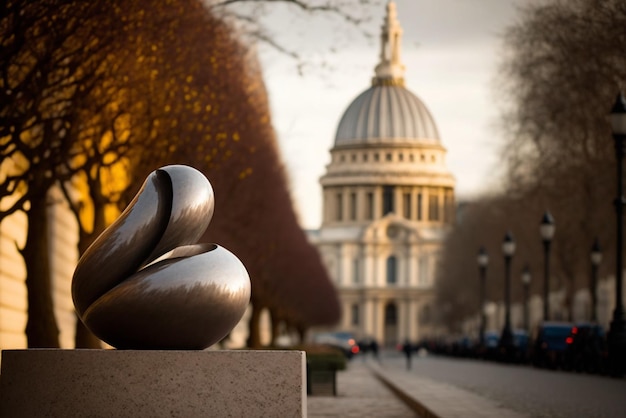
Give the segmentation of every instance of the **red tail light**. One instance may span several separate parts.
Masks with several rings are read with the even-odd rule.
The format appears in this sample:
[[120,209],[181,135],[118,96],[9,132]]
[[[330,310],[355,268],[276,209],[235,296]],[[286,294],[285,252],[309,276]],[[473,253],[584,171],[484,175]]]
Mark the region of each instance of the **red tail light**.
[[576,335],[578,333],[578,329],[577,327],[573,327],[571,331],[572,334]]
[[359,350],[359,346],[355,345],[353,347],[352,345],[351,351],[353,354],[357,354],[358,353],[360,349]]
[[573,342],[573,338],[571,337],[567,337],[565,341],[566,341],[567,344],[572,344]]

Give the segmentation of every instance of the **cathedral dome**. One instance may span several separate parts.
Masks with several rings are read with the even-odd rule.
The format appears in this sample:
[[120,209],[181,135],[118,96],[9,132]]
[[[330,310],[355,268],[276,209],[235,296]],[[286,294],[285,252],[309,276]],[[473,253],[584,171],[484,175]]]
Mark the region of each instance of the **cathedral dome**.
[[389,1],[384,22],[382,26],[380,60],[375,69],[375,75],[372,81],[372,87],[362,93],[350,104],[340,120],[335,139],[335,146],[383,143],[382,144],[417,141],[439,142],[439,135],[434,121],[429,111],[419,98],[404,87],[404,74],[405,68],[401,60],[401,40],[403,31],[398,21],[395,2]]
[[401,85],[394,85],[375,82],[373,86],[359,95],[347,108],[339,123],[335,139],[335,146],[371,143],[423,140],[439,141],[439,136],[437,128],[431,114],[420,99]]

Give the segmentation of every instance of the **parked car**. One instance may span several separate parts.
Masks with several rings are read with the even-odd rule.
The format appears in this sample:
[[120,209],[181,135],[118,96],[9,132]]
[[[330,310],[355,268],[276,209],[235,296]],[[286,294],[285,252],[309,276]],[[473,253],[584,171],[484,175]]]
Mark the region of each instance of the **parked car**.
[[498,350],[500,335],[500,333],[493,331],[485,331],[484,336],[482,347],[479,343],[476,349],[477,353],[476,357],[488,360],[496,360],[498,357]]
[[562,368],[566,366],[565,355],[569,344],[571,344],[571,334],[574,324],[569,322],[557,322],[547,321],[539,324],[533,335],[533,340],[531,352],[531,361],[534,366],[554,369],[558,368]]
[[313,342],[320,344],[323,344],[340,349],[348,359],[352,358],[355,354],[359,353],[360,349],[353,334],[349,332],[326,332],[316,334],[313,338]]
[[608,356],[607,344],[605,331],[599,324],[589,322],[585,323],[576,323],[572,329],[569,337],[567,341],[568,345],[565,353],[564,368],[581,372],[596,373],[603,373],[606,371]]
[[493,331],[489,331],[485,332],[482,348],[479,344],[477,357],[489,360],[520,363],[526,362],[528,357],[528,345],[529,337],[527,331],[520,329],[515,329],[513,332],[513,344],[509,347],[502,346],[501,341],[501,332]]
[[460,336],[452,341],[450,355],[457,357],[473,357],[475,354],[474,342],[467,336]]
[[529,342],[530,338],[528,332],[522,329],[515,329],[513,332],[513,342],[514,350],[512,354],[512,361],[516,363],[527,363],[529,356]]

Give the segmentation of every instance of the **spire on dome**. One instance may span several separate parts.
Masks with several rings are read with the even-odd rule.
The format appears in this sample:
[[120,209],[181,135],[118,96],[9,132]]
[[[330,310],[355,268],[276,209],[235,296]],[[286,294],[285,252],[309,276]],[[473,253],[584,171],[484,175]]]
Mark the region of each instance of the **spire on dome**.
[[403,31],[397,18],[396,5],[394,1],[388,1],[386,8],[386,16],[382,26],[380,63],[375,67],[375,76],[372,81],[373,85],[404,85],[404,76],[405,66],[402,64],[400,56],[401,50],[401,38]]

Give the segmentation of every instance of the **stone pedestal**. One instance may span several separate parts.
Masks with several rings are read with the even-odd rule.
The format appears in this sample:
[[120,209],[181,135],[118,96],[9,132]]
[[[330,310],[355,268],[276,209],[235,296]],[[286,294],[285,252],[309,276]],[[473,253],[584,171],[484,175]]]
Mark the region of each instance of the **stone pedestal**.
[[145,351],[31,349],[2,351],[0,383],[0,417],[253,417],[306,417],[305,352],[294,351]]

